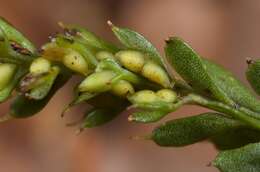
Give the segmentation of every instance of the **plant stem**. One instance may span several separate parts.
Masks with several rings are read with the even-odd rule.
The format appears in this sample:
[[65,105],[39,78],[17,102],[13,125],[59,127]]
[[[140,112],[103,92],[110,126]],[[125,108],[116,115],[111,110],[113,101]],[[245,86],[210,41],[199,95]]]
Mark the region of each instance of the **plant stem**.
[[[217,101],[207,99],[195,94],[190,94],[185,98],[189,101],[185,102],[188,104],[194,104],[202,106],[220,112],[231,115],[233,117],[247,124],[252,127],[257,129],[260,130],[260,121],[255,118],[251,118],[250,114],[244,112],[249,111],[246,109],[241,107],[237,109],[233,107],[227,105]],[[174,107],[173,109],[175,109]]]

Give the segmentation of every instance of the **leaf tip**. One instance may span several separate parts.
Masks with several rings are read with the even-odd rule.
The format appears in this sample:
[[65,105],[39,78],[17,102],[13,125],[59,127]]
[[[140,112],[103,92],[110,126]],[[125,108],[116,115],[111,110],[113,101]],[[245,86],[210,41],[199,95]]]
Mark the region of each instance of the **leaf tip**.
[[66,28],[64,23],[60,21],[56,23],[59,24],[57,25],[63,29],[65,29]]
[[246,63],[249,65],[253,63],[254,61],[255,60],[251,60],[253,59],[249,57],[246,58]]
[[77,136],[83,132],[85,130],[83,129],[85,128],[81,127],[75,131],[75,135],[77,135]]
[[109,20],[108,19],[107,23],[110,27],[114,27],[114,24]]
[[170,42],[171,38],[172,37],[169,37],[165,39],[165,42],[168,43]]
[[62,110],[64,111],[62,111],[60,116],[62,117],[60,118],[64,118],[65,114],[70,110],[70,106],[69,105]]
[[133,122],[135,119],[131,114],[128,118],[129,123],[130,122]]

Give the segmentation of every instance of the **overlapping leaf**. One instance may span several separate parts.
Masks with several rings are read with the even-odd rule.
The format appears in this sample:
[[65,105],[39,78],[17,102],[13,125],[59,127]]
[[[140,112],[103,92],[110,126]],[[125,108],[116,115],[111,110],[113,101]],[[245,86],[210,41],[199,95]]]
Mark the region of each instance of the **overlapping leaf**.
[[132,30],[125,28],[120,28],[116,26],[115,27],[112,23],[108,23],[111,25],[112,29],[112,30],[119,40],[126,48],[140,51],[144,53],[153,60],[157,63],[163,66],[164,64],[163,60],[156,48],[147,40],[140,34]]
[[253,143],[255,144],[250,144],[245,146],[241,148],[234,149],[221,152],[219,154],[214,161],[213,164],[215,166],[222,172],[259,172],[260,170],[260,143]]
[[[179,38],[173,37],[167,41],[167,44],[165,48],[165,51],[169,61],[177,72],[194,88],[201,93],[205,93],[211,92],[212,96],[221,101],[230,105],[230,106],[237,107],[242,106],[247,108],[253,111],[260,112],[260,101],[256,99],[248,89],[229,72],[221,67],[209,61],[202,58],[188,45]],[[260,113],[253,116],[259,118],[260,118]]]
[[173,120],[169,121],[162,125],[154,129],[151,137],[158,145],[163,146],[172,146],[176,147],[183,146],[195,143],[209,138],[219,133],[228,131],[228,130],[242,126],[241,123],[230,118],[226,117],[221,114],[213,113],[204,113],[204,114],[183,118]]

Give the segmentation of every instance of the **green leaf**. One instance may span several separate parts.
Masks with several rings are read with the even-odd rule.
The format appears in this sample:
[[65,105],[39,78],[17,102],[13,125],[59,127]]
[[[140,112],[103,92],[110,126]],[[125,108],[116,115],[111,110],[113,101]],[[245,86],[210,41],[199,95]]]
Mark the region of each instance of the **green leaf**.
[[116,109],[118,109],[120,111],[124,109],[125,109],[126,106],[129,105],[129,102],[126,100],[116,96],[108,92],[104,92],[104,93],[99,94],[96,96],[92,98],[87,101],[86,102],[91,105],[95,107],[95,108],[106,109],[112,109],[116,107]]
[[0,52],[1,56],[0,58],[0,62],[5,63],[12,63],[21,65],[22,64],[25,62],[29,63],[35,58],[34,55],[34,54],[25,48],[17,42],[16,43],[16,39],[12,40],[10,40],[10,39],[4,30],[0,27]]
[[144,123],[150,123],[158,121],[167,114],[170,113],[166,111],[162,111],[156,110],[151,111],[145,110],[147,111],[139,111],[135,112],[129,116],[128,120],[132,122],[133,120],[133,122]]
[[33,86],[32,87],[30,90],[26,91],[25,96],[29,98],[29,99],[33,99],[38,100],[42,99],[48,94],[52,87],[60,71],[59,72],[59,68],[55,67],[53,67],[49,72],[48,74],[44,76],[37,79],[40,83]]
[[[75,91],[75,95],[73,99],[63,110],[61,114],[61,117],[65,117],[64,116],[72,107],[84,102],[85,102],[94,97],[98,95],[98,93],[93,93],[85,92],[81,93],[76,90]],[[76,87],[77,89],[77,86]]]
[[[18,31],[7,21],[4,18],[0,17],[0,27],[1,29],[6,35],[8,39],[9,40],[14,41],[19,44],[24,48],[28,49],[31,53],[35,53],[36,52],[36,48],[34,46],[23,34]],[[0,37],[2,37],[1,33],[0,32]]]
[[73,106],[79,104],[92,98],[98,95],[99,94],[95,93],[84,92],[82,93],[78,93],[78,95],[76,95],[75,99],[70,103],[72,107]]
[[9,115],[15,118],[24,118],[32,116],[41,111],[47,104],[57,91],[71,78],[71,73],[65,67],[61,66],[60,65],[61,70],[60,74],[57,77],[52,87],[47,96],[46,95],[43,99],[39,100],[28,99],[26,96],[19,94],[21,95],[17,95],[11,103],[10,108],[10,113]]
[[18,83],[21,79],[28,71],[27,69],[22,66],[23,67],[18,67],[18,68],[13,78],[9,84],[3,89],[0,92],[0,102],[3,102],[8,99],[11,95],[13,91],[16,87],[18,84]]
[[249,82],[251,86],[258,95],[260,95],[260,60],[252,61],[254,60],[248,60],[248,68],[246,72],[246,75],[247,79]]
[[60,24],[62,28],[65,29],[65,33],[66,32],[72,36],[77,40],[85,44],[85,45],[89,45],[99,49],[100,50],[104,50],[115,53],[116,52],[120,50],[117,47],[111,43],[104,40],[100,38],[92,32],[84,28],[77,25],[69,25],[61,23]]
[[37,53],[37,51],[33,44],[10,24],[6,20],[1,17],[0,18],[0,55],[1,53],[0,62],[3,63],[10,63],[17,64],[21,65],[25,63],[28,64],[36,57],[34,57]]
[[[95,54],[96,50],[88,46],[83,44],[76,40],[72,38],[72,39],[63,35],[57,35],[55,39],[55,42],[58,47],[65,49],[71,49],[81,54],[88,63],[91,69],[93,69],[97,66],[98,62],[94,54]],[[46,51],[48,51],[47,49]]]
[[170,63],[179,74],[193,87],[197,89],[202,91],[209,88],[210,84],[210,79],[206,71],[202,61],[198,55],[184,42],[180,39],[174,37],[167,41],[167,44],[165,48],[166,55]]
[[[258,101],[246,87],[229,72],[220,66],[202,58],[188,45],[183,41],[178,38],[174,37],[167,41],[167,45],[165,49],[167,58],[174,68],[186,81],[192,85],[192,87],[199,91],[200,93],[209,92],[217,99],[234,107],[242,106],[247,108],[253,111],[260,112],[260,101]],[[253,116],[260,118],[259,114]]]
[[247,126],[239,126],[241,127],[236,127],[220,133],[210,138],[210,141],[213,142],[217,149],[222,150],[232,149],[241,147],[250,143],[255,143],[260,141],[260,134],[259,130],[257,130],[250,128]]
[[[153,102],[151,97],[146,97],[142,94],[140,98],[143,98],[143,100],[150,100],[142,103],[137,101],[139,96],[135,98],[133,96],[129,96],[128,99],[133,105],[133,106],[138,108],[140,111],[135,112],[131,115],[128,117],[129,121],[132,121],[142,123],[149,123],[156,122],[158,121],[171,112],[173,112],[185,104],[194,103],[201,103],[197,101],[199,97],[192,95],[185,96],[180,99],[176,100],[176,102],[172,103],[166,102],[161,100],[157,100]],[[136,99],[136,101],[133,100]],[[207,100],[206,103],[208,103]]]
[[171,146],[176,147],[189,145],[206,139],[221,132],[229,130],[229,129],[241,126],[241,123],[232,119],[216,113],[205,113],[200,115],[189,117],[177,119],[169,121],[162,125],[154,129],[151,137],[154,142],[161,146]]
[[[236,79],[234,75],[226,70],[220,66],[213,63],[207,60],[204,60],[204,64],[205,63],[207,67],[207,71],[213,80],[213,81],[217,87],[223,90],[229,98],[233,100],[238,106],[243,106],[254,111],[260,112],[260,101],[256,98],[253,95],[250,90],[243,85],[240,81]],[[217,94],[216,92],[215,95]]]
[[128,49],[131,49],[140,51],[144,53],[159,65],[164,66],[164,63],[162,58],[156,48],[147,40],[140,34],[136,32],[126,28],[122,28],[115,26],[110,22],[107,23],[112,27],[112,30],[121,43]]
[[92,106],[97,109],[113,109],[116,107],[117,110],[120,111],[124,110],[129,104],[130,103],[126,100],[116,96],[108,92],[96,93],[92,93],[86,92],[80,93],[76,91],[75,98],[72,100],[70,104],[65,107],[61,115],[62,116],[64,116],[66,112],[70,110],[72,107],[84,102]]
[[94,107],[94,111],[91,112],[85,120],[85,127],[92,127],[104,124],[112,120],[129,105],[129,102],[114,95],[110,93],[104,92],[106,93],[102,93],[92,98],[87,101],[86,102]]
[[80,132],[85,128],[90,128],[106,124],[116,118],[129,104],[127,101],[120,98],[111,94],[112,93],[105,93],[107,92],[96,95],[85,102],[93,106],[93,108],[90,112],[88,111],[86,112],[86,116],[80,127],[79,132]]
[[118,111],[110,109],[95,109],[90,112],[87,112],[87,115],[83,122],[81,126],[83,128],[91,128],[99,126],[107,123],[115,118],[119,113]]
[[221,172],[259,172],[260,170],[260,143],[253,143],[255,144],[250,144],[245,146],[241,148],[220,152],[216,158],[213,162],[213,165],[217,167]]

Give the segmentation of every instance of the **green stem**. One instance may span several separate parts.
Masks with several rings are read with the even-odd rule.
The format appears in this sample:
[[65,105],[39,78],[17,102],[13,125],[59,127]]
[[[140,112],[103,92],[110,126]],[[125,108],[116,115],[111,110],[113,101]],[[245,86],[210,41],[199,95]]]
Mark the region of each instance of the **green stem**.
[[198,95],[194,94],[191,94],[187,96],[187,100],[189,100],[185,103],[192,104],[196,104],[213,110],[227,114],[228,114],[235,118],[248,124],[248,125],[257,129],[260,130],[260,121],[256,119],[251,117],[246,113],[244,112],[246,111],[245,108],[241,108],[243,107],[237,109],[229,106],[217,101],[209,100]]

